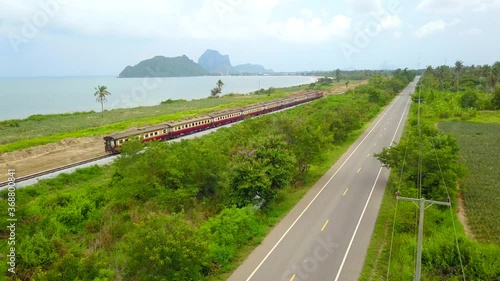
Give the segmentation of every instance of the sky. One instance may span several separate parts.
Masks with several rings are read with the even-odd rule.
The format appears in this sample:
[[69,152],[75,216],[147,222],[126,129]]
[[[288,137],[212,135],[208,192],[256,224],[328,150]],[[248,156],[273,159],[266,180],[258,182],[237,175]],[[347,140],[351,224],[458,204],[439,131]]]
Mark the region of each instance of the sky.
[[275,71],[286,72],[340,69],[344,70],[367,69],[423,68],[427,66],[452,65],[459,59],[467,65],[491,64],[500,60],[500,0],[421,0],[409,1],[387,0],[349,0],[343,1],[321,0],[155,0],[134,1],[124,0],[0,0],[0,77],[117,75],[127,66],[158,55],[169,57],[185,55],[196,62],[206,49],[214,49],[229,56],[233,65],[248,63],[260,64]]

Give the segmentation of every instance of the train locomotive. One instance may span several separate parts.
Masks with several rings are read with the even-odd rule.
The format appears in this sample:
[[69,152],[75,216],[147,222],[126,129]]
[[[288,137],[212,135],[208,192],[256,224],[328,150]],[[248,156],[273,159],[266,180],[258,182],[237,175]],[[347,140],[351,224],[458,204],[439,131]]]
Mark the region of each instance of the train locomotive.
[[112,154],[119,153],[119,148],[127,141],[131,138],[135,138],[139,139],[143,142],[168,140],[192,133],[201,131],[242,120],[251,117],[275,111],[311,101],[323,97],[323,92],[314,92],[297,95],[278,100],[256,104],[240,108],[217,112],[211,114],[199,116],[194,118],[171,122],[116,134],[105,136],[104,138],[105,152]]

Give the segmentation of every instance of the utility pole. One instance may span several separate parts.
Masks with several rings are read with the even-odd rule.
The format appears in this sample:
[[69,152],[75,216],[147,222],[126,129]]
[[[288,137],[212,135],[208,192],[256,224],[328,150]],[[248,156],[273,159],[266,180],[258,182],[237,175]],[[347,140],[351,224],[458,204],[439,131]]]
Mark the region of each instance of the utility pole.
[[[424,213],[427,208],[434,204],[440,205],[451,206],[450,199],[448,197],[448,202],[444,202],[429,200],[427,200],[424,198],[419,199],[415,198],[400,197],[398,193],[397,198],[399,200],[403,200],[415,202],[420,202],[419,206],[420,212],[419,223],[418,234],[417,257],[416,268],[415,281],[421,281],[421,267],[422,249],[423,233]],[[426,209],[425,204],[430,202],[430,204]]]

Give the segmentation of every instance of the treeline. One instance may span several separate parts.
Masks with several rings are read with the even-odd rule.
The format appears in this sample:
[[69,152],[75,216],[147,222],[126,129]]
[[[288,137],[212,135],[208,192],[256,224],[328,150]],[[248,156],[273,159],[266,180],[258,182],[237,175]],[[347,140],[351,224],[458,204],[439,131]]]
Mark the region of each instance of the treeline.
[[[205,280],[233,269],[235,259],[243,248],[261,242],[268,229],[292,206],[286,206],[287,198],[300,189],[311,184],[311,166],[323,163],[326,153],[347,140],[351,132],[359,129],[400,91],[412,76],[397,75],[391,78],[375,76],[366,84],[342,95],[331,96],[284,112],[258,117],[216,132],[202,138],[169,143],[157,142],[146,145],[132,141],[125,144],[121,157],[110,167],[93,167],[46,181],[36,186],[18,190],[19,211],[16,215],[20,223],[16,233],[18,239],[15,278],[22,280]],[[7,194],[3,191],[1,205],[7,209]],[[5,262],[0,267],[7,272]],[[2,235],[9,235],[4,228]]]
[[[500,62],[496,62],[492,65],[474,66],[464,66],[461,61],[457,61],[454,67],[440,66],[434,69],[431,66],[427,67],[424,78],[422,82],[422,92],[424,96],[429,102],[434,104],[436,111],[440,118],[461,117],[462,109],[471,109],[471,114],[475,114],[475,110],[493,110],[500,109],[500,90],[499,86],[500,80]],[[470,117],[466,115],[465,118]]]
[[418,72],[413,70],[408,70],[406,67],[404,70],[400,69],[394,70],[396,71],[390,70],[342,70],[338,69],[331,71],[316,71],[301,73],[304,75],[313,76],[330,77],[335,78],[337,82],[341,80],[364,80],[368,79],[373,76],[378,76],[376,75],[387,77],[391,77],[396,74],[397,75],[402,72],[408,73],[409,77],[412,75],[419,74]]
[[[460,80],[453,79],[458,72],[452,71],[440,83],[436,78],[436,71],[429,68],[421,80],[413,97],[414,103],[411,108],[405,134],[397,145],[385,149],[375,156],[385,165],[393,169],[388,192],[393,196],[398,192],[402,197],[425,198],[431,200],[444,201],[451,200],[453,209],[436,205],[426,209],[422,261],[422,277],[428,280],[461,280],[464,273],[467,280],[500,280],[500,263],[498,259],[500,252],[498,245],[483,245],[466,237],[456,217],[457,207],[457,183],[468,172],[460,160],[460,152],[456,139],[451,136],[439,132],[436,125],[437,119],[450,117],[467,119],[475,115],[479,105],[489,104],[494,95],[481,84],[479,77],[471,74],[475,68],[469,67],[466,71],[462,70]],[[401,201],[395,205],[395,198],[386,203],[391,208],[376,228],[385,227],[385,246],[382,252],[378,249],[378,261],[374,263],[377,268],[370,273],[370,278],[364,273],[362,280],[372,279],[376,276],[386,277],[389,268],[389,280],[408,280],[413,278],[415,269],[414,264],[416,241],[415,233],[419,209],[409,202]],[[477,81],[477,84],[467,86],[463,73],[469,73],[468,81]],[[389,244],[394,217],[394,239]],[[477,97],[474,103],[469,102],[470,95]],[[394,209],[397,209],[397,217],[394,216]],[[421,107],[418,109],[419,94]],[[421,117],[418,121],[418,111]]]

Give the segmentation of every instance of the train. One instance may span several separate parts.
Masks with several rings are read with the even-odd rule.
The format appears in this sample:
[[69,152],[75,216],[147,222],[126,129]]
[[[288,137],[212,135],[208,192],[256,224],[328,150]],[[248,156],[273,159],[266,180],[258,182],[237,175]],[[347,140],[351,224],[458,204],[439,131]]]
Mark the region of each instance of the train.
[[153,141],[163,141],[177,138],[186,135],[235,122],[248,118],[290,107],[324,97],[322,91],[316,91],[297,95],[281,99],[247,106],[200,116],[194,118],[164,123],[159,125],[152,126],[110,135],[104,137],[105,153],[114,154],[120,153],[120,149],[126,141],[132,138],[138,138],[142,143]]

